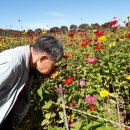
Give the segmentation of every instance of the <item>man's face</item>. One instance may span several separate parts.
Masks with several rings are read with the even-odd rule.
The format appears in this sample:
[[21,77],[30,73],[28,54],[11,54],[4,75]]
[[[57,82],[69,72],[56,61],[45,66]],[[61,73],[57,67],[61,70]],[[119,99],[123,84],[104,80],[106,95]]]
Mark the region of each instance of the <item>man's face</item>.
[[45,75],[49,74],[52,70],[56,62],[54,60],[53,61],[51,57],[50,59],[50,56],[46,54],[44,55],[42,55],[40,56],[38,61],[37,62],[36,69],[38,69],[38,70],[41,74],[45,74]]

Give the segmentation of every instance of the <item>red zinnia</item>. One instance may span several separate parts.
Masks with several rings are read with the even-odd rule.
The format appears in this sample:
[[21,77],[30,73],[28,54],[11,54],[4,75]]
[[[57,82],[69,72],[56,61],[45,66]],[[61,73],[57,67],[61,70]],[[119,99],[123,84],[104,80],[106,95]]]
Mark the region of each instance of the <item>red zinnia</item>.
[[68,36],[72,38],[74,37],[75,33],[69,33]]
[[84,47],[88,45],[90,43],[86,42],[82,42],[81,46]]
[[96,110],[96,106],[95,105],[91,105],[90,107],[89,105],[89,110],[91,111],[95,111]]
[[95,39],[94,37],[94,41],[97,42],[98,40],[97,36]]
[[128,33],[126,37],[129,39],[130,39],[130,33]]
[[64,83],[67,85],[71,84],[73,82],[74,78],[75,77],[70,77],[66,79]]
[[98,29],[95,33],[96,36],[100,37],[104,35],[104,31],[100,31]]
[[82,41],[85,42],[91,42],[93,40],[90,38],[83,38]]
[[117,24],[119,22],[116,20],[114,20],[110,22],[110,24],[111,26]]
[[125,130],[130,130],[130,128],[126,128]]
[[86,32],[83,32],[79,34],[81,37],[86,36]]
[[13,32],[12,35],[14,37],[18,36],[19,33],[17,32]]
[[103,46],[99,45],[94,48],[97,50],[101,50],[105,47]]

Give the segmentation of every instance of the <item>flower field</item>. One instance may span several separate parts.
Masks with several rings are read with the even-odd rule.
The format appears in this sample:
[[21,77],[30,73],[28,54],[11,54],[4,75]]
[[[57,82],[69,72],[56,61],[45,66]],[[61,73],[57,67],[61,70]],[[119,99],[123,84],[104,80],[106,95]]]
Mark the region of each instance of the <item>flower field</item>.
[[[52,74],[47,77],[40,77],[40,79],[36,78],[33,84],[32,89],[32,99],[30,109],[27,115],[24,120],[20,126],[17,130],[26,130],[30,129],[41,130],[65,130],[66,128],[64,118],[63,109],[65,109],[67,114],[68,126],[70,130],[130,130],[130,30],[127,26],[123,28],[114,26],[117,23],[111,23],[112,28],[104,28],[92,29],[88,31],[84,31],[61,33],[60,32],[51,34],[59,38],[63,42],[64,48],[65,53],[63,59],[57,64],[57,68]],[[38,37],[46,34],[43,32],[38,35],[32,34],[27,35],[26,32],[19,34],[14,33],[9,36],[0,36],[0,52],[6,49],[28,44],[33,44]],[[62,94],[64,95],[65,105],[62,104]],[[61,92],[59,86],[62,85],[62,93]]]

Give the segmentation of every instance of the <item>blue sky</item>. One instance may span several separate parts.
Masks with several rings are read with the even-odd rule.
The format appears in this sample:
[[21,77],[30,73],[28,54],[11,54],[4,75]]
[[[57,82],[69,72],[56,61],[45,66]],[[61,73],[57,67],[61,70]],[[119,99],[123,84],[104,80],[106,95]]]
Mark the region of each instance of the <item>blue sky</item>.
[[[107,22],[111,20],[116,16],[120,23],[121,25],[123,20],[127,20],[126,16],[130,16],[130,0],[0,0],[0,28],[10,28],[22,30],[25,29],[30,29],[43,28],[47,29],[55,26],[60,27],[60,26],[65,25],[69,27],[71,24],[75,24],[79,26],[82,23],[89,23],[87,24],[96,23],[103,24],[101,23]],[[19,24],[18,20],[22,20]],[[22,26],[23,28],[20,27]]]

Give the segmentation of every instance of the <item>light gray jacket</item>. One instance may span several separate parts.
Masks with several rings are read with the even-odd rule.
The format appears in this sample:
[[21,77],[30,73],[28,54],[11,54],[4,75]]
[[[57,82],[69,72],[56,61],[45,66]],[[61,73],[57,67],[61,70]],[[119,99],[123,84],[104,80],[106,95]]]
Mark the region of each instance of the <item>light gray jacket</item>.
[[[19,47],[1,52],[0,55],[0,125],[5,118],[6,118],[10,111],[13,111],[13,119],[15,124],[19,124],[22,120],[25,115],[26,115],[29,108],[30,100],[30,89],[33,77],[29,75],[30,73],[30,46],[21,46],[23,47]],[[25,85],[28,85],[24,94],[20,99],[18,104],[14,107],[14,105],[17,99],[19,94]]]

